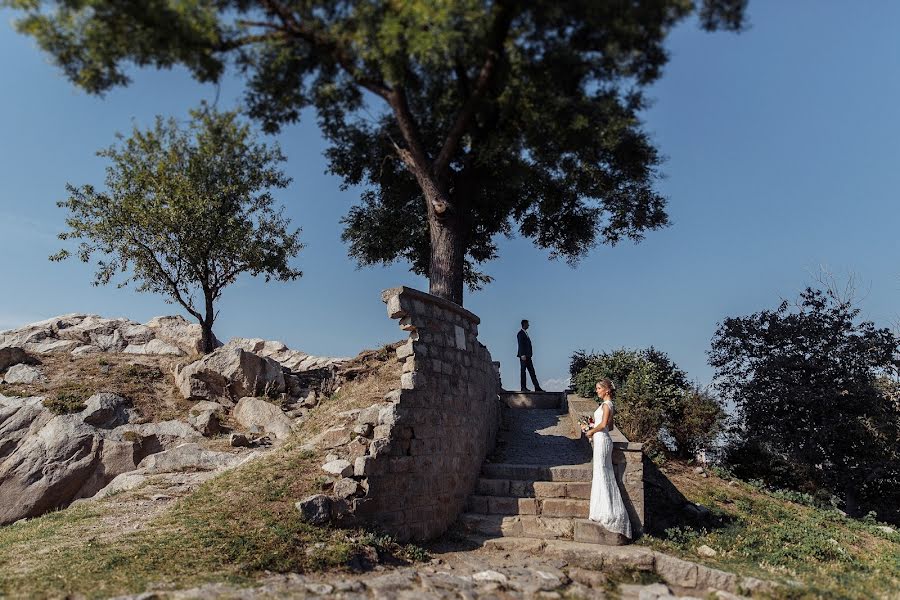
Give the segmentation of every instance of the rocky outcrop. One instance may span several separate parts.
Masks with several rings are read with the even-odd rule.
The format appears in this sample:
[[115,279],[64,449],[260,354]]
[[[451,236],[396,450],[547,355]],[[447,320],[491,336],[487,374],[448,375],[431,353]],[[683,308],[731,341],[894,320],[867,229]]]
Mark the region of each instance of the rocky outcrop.
[[273,359],[291,372],[299,373],[336,366],[347,362],[349,358],[342,358],[315,356],[310,355],[301,351],[291,349],[279,341],[268,341],[257,338],[235,338],[228,342],[229,346],[237,347],[260,356]]
[[[93,496],[93,499],[101,499],[111,495],[134,489],[145,484],[152,477],[159,480],[161,474],[176,474],[180,476],[190,473],[203,473],[211,475],[226,469],[232,468],[256,457],[258,453],[245,451],[225,452],[209,450],[196,443],[185,443],[143,458],[135,469],[121,474],[113,479]],[[208,476],[193,478],[195,483],[199,483],[209,477]]]
[[[147,322],[146,326],[155,336],[159,340],[176,347],[188,354],[202,353],[202,330],[199,324],[190,323],[181,316],[161,316],[154,318]],[[222,344],[217,340],[213,340],[216,347]]]
[[[104,352],[150,355],[188,355],[197,353],[200,347],[201,329],[199,325],[190,323],[180,316],[156,317],[145,325],[122,318],[106,318],[96,315],[73,313],[30,324],[20,328],[0,332],[0,349],[15,348],[38,354],[57,353],[70,353],[76,356]],[[3,357],[0,353],[0,365]]]
[[273,435],[278,439],[284,439],[290,436],[292,422],[278,406],[259,398],[245,397],[240,399],[233,411],[232,415],[236,422],[248,429],[258,428]]
[[281,365],[272,359],[262,357],[235,346],[226,345],[196,361],[178,369],[176,373],[176,383],[181,393],[186,399],[215,401],[231,406],[236,400],[246,396],[275,395],[285,392],[285,380]]
[[144,458],[188,440],[194,440],[200,437],[197,431],[181,421],[139,424],[127,423],[132,416],[127,400],[117,395],[103,393],[88,398],[85,409],[78,413],[63,415],[54,415],[42,405],[42,398],[11,398],[0,395],[0,525],[66,506],[76,499],[91,496],[120,474],[135,470]]
[[24,363],[28,360],[28,356],[23,348],[15,346],[9,346],[11,347],[0,348],[0,371],[3,371],[14,365]]

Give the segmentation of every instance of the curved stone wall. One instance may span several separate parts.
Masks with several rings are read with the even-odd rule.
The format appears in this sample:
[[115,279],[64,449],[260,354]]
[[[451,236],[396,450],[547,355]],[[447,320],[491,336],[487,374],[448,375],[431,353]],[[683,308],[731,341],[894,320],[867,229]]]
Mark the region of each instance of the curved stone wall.
[[352,476],[360,482],[365,495],[354,499],[348,508],[358,520],[373,521],[400,540],[426,540],[440,535],[457,519],[476,484],[484,459],[493,449],[500,419],[499,372],[486,347],[477,338],[480,318],[456,304],[405,286],[384,291],[382,295],[390,318],[399,320],[400,328],[410,333],[407,342],[396,350],[403,363],[400,388],[389,393],[384,404],[374,406],[359,415],[360,426],[372,425],[371,441],[366,455],[356,458]]

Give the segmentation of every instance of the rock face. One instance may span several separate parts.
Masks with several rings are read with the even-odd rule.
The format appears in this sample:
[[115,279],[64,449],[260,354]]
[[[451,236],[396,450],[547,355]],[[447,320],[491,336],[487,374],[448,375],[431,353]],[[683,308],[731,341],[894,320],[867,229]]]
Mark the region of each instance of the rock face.
[[0,464],[0,524],[6,524],[25,517],[35,516],[67,504],[75,498],[94,470],[100,448],[100,443],[92,428],[86,425],[75,415],[61,415],[51,419],[33,435],[23,440],[17,449]]
[[[199,324],[191,324],[180,316],[158,317],[144,325],[121,318],[104,318],[97,315],[74,313],[31,324],[17,329],[0,332],[0,349],[15,348],[38,354],[53,353],[71,353],[75,356],[101,352],[153,355],[183,355],[196,353],[200,347],[201,331]],[[3,367],[4,354],[0,354],[0,371]]]
[[3,378],[4,383],[16,384],[26,384],[45,383],[47,380],[40,368],[25,364],[16,364],[9,368]]
[[289,436],[291,432],[291,419],[286,416],[279,407],[262,399],[251,397],[245,397],[240,399],[233,411],[233,419],[246,428],[258,427],[264,431],[273,435],[278,439],[283,439]]
[[3,371],[14,365],[26,362],[28,358],[24,349],[16,346],[9,346],[11,347],[0,348],[0,371]]
[[86,408],[78,414],[54,415],[42,405],[42,398],[10,398],[0,395],[0,525],[35,516],[69,505],[73,500],[91,496],[120,474],[134,470],[144,458],[185,441],[198,439],[199,435],[193,428],[179,421],[141,424],[129,424],[130,413],[127,400],[113,394],[97,394],[88,399]]
[[[154,318],[147,322],[146,326],[155,336],[159,340],[178,348],[187,354],[198,353],[202,351],[202,329],[199,324],[190,323],[181,316],[162,316]],[[218,346],[222,343],[215,339],[215,345]]]
[[110,428],[127,423],[129,419],[127,411],[131,404],[129,400],[112,393],[100,393],[92,396],[86,401],[86,407],[81,414],[85,424],[103,428]]
[[298,373],[335,366],[346,362],[349,358],[342,358],[313,356],[297,350],[292,350],[282,343],[275,341],[268,341],[257,338],[235,338],[228,342],[229,346],[238,347],[263,357],[271,358],[292,372]]
[[247,396],[256,396],[285,392],[285,380],[281,366],[274,360],[262,357],[234,346],[226,345],[190,364],[179,369],[176,373],[176,383],[185,399],[211,400],[231,405],[236,399]]

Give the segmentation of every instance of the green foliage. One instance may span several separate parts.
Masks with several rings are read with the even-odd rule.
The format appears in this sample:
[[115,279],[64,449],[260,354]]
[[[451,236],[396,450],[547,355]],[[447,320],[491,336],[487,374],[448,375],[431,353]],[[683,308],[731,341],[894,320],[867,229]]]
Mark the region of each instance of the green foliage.
[[85,399],[84,395],[66,392],[59,392],[53,396],[45,398],[42,402],[43,406],[55,414],[59,415],[80,412],[86,408]]
[[651,455],[666,452],[665,436],[671,440],[676,456],[691,457],[700,450],[709,447],[722,430],[725,415],[719,401],[705,390],[689,383],[685,372],[680,369],[663,353],[653,348],[643,350],[619,350],[609,353],[589,354],[581,350],[573,354],[570,364],[573,386],[582,397],[595,397],[595,383],[600,379],[609,378],[616,386],[616,425],[630,440],[645,443]]
[[728,459],[735,472],[744,478],[760,478],[771,486],[841,497],[848,513],[857,515],[874,508],[884,520],[900,521],[900,405],[897,401],[898,339],[888,330],[859,319],[859,309],[830,291],[806,289],[802,294],[795,308],[784,302],[775,310],[765,310],[746,317],[728,318],[720,325],[713,340],[709,361],[716,369],[718,389],[738,407],[739,423],[731,435]]
[[[158,293],[182,306],[203,325],[205,351],[213,349],[212,325],[216,316],[214,305],[225,288],[243,273],[286,281],[296,279],[302,274],[288,263],[301,249],[298,231],[291,231],[282,209],[277,209],[270,188],[285,188],[290,181],[276,166],[285,159],[277,147],[271,148],[257,141],[249,126],[240,122],[236,112],[219,112],[206,107],[192,112],[188,125],[183,130],[174,119],[158,119],[148,131],[135,128],[129,138],[120,137],[120,143],[98,153],[111,161],[106,174],[106,192],[90,186],[67,186],[71,197],[58,205],[68,210],[67,230],[59,235],[61,240],[80,239],[76,254],[85,263],[98,254],[94,285],[106,284],[120,276],[120,287],[135,281],[138,291]],[[64,249],[50,259],[63,260],[71,254]]]
[[705,29],[742,29],[746,0],[642,0],[638,2],[427,0],[388,2],[282,0],[260,4],[243,0],[157,0],[127,4],[116,0],[1,0],[24,14],[16,25],[50,55],[76,85],[96,94],[128,82],[128,66],[186,66],[199,81],[217,81],[229,60],[237,63],[247,81],[246,107],[268,132],[298,120],[303,109],[314,106],[322,132],[331,144],[326,153],[332,170],[348,186],[363,186],[361,202],[346,216],[344,236],[353,257],[362,265],[408,260],[414,271],[433,276],[437,251],[450,249],[451,274],[459,279],[459,303],[464,279],[474,289],[490,280],[478,267],[497,256],[496,237],[517,231],[554,256],[576,261],[597,243],[615,244],[623,238],[640,240],[645,232],[667,225],[666,200],[653,189],[661,157],[640,123],[644,88],[659,78],[668,59],[664,41],[675,26],[695,13]]

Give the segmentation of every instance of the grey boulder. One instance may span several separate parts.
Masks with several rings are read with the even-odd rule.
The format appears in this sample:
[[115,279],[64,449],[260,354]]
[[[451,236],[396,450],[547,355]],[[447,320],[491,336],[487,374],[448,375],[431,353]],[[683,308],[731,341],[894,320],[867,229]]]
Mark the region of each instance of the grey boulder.
[[86,402],[86,407],[81,413],[84,422],[95,427],[110,428],[125,424],[129,419],[129,414],[127,410],[132,404],[129,400],[116,394],[104,392],[92,395]]
[[14,346],[0,348],[0,371],[3,371],[14,365],[26,362],[28,360],[28,356],[23,348]]
[[47,383],[47,378],[38,367],[20,363],[12,366],[7,370],[3,378],[4,383],[17,384],[32,384]]
[[284,392],[285,382],[281,366],[274,360],[262,357],[237,347],[224,346],[196,361],[180,368],[176,373],[176,383],[185,399],[221,401],[229,403],[244,396],[258,396]]
[[248,429],[258,428],[273,435],[278,439],[283,439],[291,435],[291,419],[277,406],[259,398],[245,397],[240,399],[233,411],[232,416],[239,424]]

